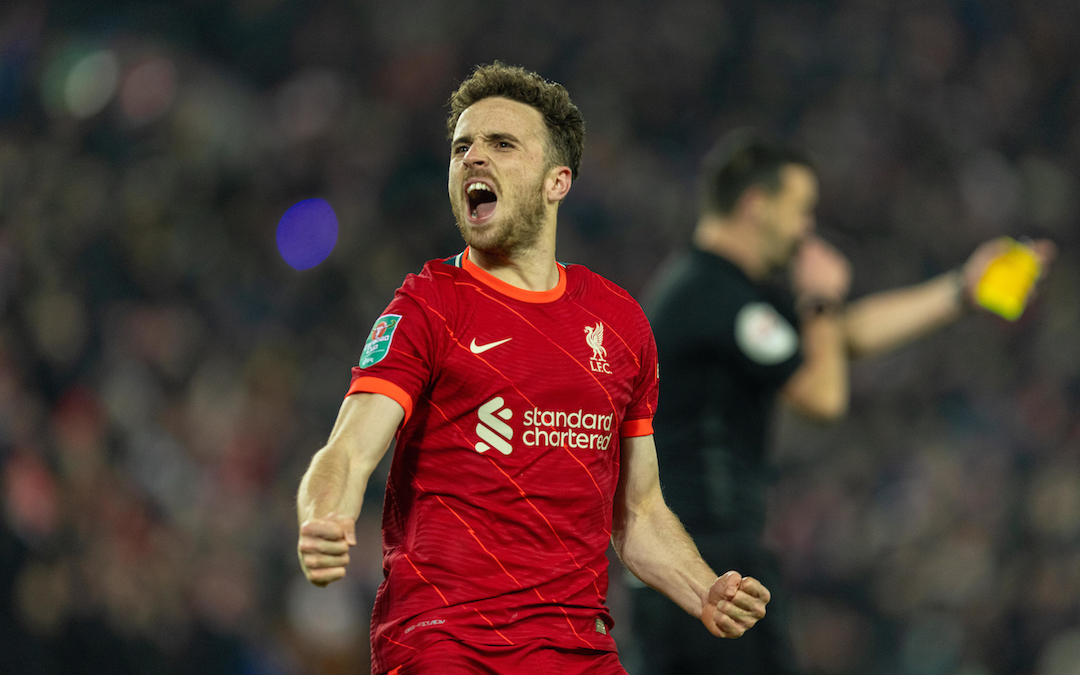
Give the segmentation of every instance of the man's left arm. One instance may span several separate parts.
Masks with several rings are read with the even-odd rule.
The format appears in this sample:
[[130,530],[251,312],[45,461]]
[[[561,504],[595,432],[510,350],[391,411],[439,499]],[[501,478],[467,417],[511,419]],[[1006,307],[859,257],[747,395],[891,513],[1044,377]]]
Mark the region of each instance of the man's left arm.
[[643,582],[663,593],[690,614],[699,618],[710,632],[719,637],[739,637],[764,616],[770,593],[759,581],[732,571],[718,577],[703,559],[682,524],[665,503],[661,493],[655,444],[652,435],[621,438],[621,474],[615,498],[612,542],[624,565]]
[[[1004,251],[1008,244],[1004,239],[996,239],[980,245],[972,254],[962,268],[941,275],[919,284],[873,294],[848,304],[842,318],[848,351],[854,357],[874,356],[908,343],[933,331],[959,318],[970,304],[974,289],[990,262]],[[1054,244],[1047,240],[1039,240],[1030,244],[1044,267],[1054,258]]]

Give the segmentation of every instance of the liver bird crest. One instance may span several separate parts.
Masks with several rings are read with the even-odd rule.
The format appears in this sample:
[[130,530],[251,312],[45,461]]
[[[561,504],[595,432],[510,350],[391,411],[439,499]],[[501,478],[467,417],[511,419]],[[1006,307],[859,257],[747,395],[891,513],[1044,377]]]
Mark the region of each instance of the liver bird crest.
[[602,322],[598,322],[595,326],[586,326],[584,330],[586,334],[586,341],[593,351],[593,359],[605,360],[606,356],[606,350],[603,346],[604,330]]

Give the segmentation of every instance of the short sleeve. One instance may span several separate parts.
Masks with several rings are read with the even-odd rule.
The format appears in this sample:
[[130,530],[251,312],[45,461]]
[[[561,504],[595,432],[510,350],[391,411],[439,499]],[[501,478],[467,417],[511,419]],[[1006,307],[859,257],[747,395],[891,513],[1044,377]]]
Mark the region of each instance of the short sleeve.
[[791,320],[772,303],[763,298],[749,298],[744,301],[731,303],[714,315],[714,334],[720,342],[721,351],[727,354],[732,366],[750,380],[779,387],[789,379],[802,363],[800,335]]
[[375,321],[365,343],[358,365],[352,368],[352,380],[347,395],[364,392],[384,394],[398,402],[405,411],[405,422],[409,419],[416,400],[431,382],[441,347],[440,340],[445,331],[437,332],[433,324],[431,303],[399,289],[393,300]]
[[656,344],[652,331],[644,314],[639,310],[640,317],[639,358],[640,368],[634,382],[633,392],[619,431],[620,437],[650,436],[653,432],[652,421],[657,407],[659,391],[659,368]]
[[768,388],[780,388],[802,364],[801,344],[793,301],[789,295],[765,286],[754,284],[728,266],[713,263],[684,276],[658,307],[658,313],[650,318],[659,323],[660,341],[665,353],[672,353],[682,360],[680,368],[689,368],[687,361],[714,364],[740,380]]

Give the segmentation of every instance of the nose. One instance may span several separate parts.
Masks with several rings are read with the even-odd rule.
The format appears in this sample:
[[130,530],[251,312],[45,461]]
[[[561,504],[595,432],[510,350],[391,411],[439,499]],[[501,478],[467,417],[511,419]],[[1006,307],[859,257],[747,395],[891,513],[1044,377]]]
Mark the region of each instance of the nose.
[[487,163],[488,159],[482,148],[482,144],[478,143],[474,143],[470,145],[463,158],[463,163],[468,167],[482,167]]

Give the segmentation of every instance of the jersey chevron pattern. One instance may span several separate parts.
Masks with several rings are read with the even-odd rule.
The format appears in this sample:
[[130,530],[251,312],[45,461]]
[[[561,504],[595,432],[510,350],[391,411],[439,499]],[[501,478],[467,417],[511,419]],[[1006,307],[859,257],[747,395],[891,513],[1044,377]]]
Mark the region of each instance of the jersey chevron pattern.
[[605,605],[608,586],[606,552],[611,534],[613,497],[619,479],[620,437],[650,435],[657,398],[656,350],[649,325],[637,302],[624,290],[580,265],[559,265],[559,284],[549,292],[524,292],[489,275],[469,262],[466,254],[427,263],[420,274],[408,276],[383,315],[399,316],[386,354],[371,366],[354,368],[350,392],[376,392],[395,398],[406,411],[389,474],[383,512],[384,581],[378,592],[372,623],[373,672],[387,672],[437,640],[452,639],[479,644],[508,645],[536,641],[554,646],[614,651],[611,616]]

